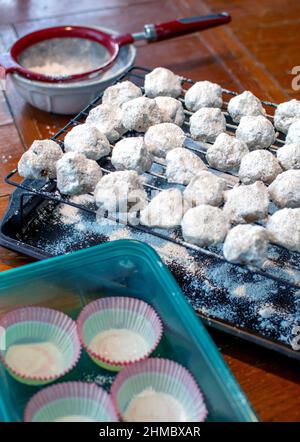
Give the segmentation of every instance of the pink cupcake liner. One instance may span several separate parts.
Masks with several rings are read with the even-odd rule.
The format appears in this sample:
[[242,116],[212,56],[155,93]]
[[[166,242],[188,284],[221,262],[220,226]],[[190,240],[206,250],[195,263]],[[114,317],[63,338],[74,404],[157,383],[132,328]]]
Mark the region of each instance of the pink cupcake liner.
[[[112,385],[111,391],[112,401],[119,417],[122,421],[123,407],[127,408],[132,398],[144,390],[151,387],[156,391],[160,391],[170,394],[179,401],[186,410],[192,422],[204,422],[208,414],[203,395],[194,378],[186,368],[174,361],[162,358],[150,358],[125,368],[117,375]],[[143,374],[145,375],[145,380],[140,379]],[[127,386],[126,381],[131,381]]]
[[[42,376],[29,376],[25,375],[20,371],[10,366],[5,359],[5,351],[0,351],[0,360],[9,372],[19,381],[35,385],[42,384],[50,382],[63,376],[75,367],[80,357],[81,351],[80,341],[77,332],[76,323],[67,315],[59,311],[53,309],[41,307],[24,307],[9,312],[0,319],[0,326],[4,328],[8,332],[9,327],[18,324],[29,322],[33,322],[47,324],[50,326],[55,326],[60,329],[63,336],[68,335],[73,345],[73,349],[72,361],[66,368],[56,375]],[[20,338],[25,338],[27,337],[21,334]],[[36,338],[39,338],[38,333]]]
[[[83,347],[94,361],[98,361],[108,368],[113,367],[117,369],[122,369],[122,368],[144,360],[148,358],[150,354],[154,351],[161,339],[163,332],[163,327],[162,322],[154,309],[150,305],[143,301],[135,298],[118,296],[112,296],[98,299],[88,304],[81,312],[77,320],[78,333],[82,347]],[[128,311],[136,314],[139,318],[142,316],[144,321],[148,321],[152,328],[152,331],[155,337],[152,344],[147,352],[142,357],[130,360],[120,361],[111,360],[94,352],[84,338],[83,328],[86,321],[93,315],[100,311],[116,309],[115,319],[119,326],[116,326],[113,322],[109,328],[97,330],[102,331],[114,328],[122,328],[119,322],[123,320],[118,317],[118,312]],[[134,318],[131,319],[125,328],[134,329]],[[140,325],[142,330],[143,325],[142,322]]]
[[[44,411],[44,416],[48,416],[50,422],[53,415],[53,410],[46,410],[46,408],[54,402],[62,400],[69,400],[70,407],[72,408],[75,399],[79,399],[80,403],[81,411],[87,415],[93,417],[97,416],[100,423],[102,416],[103,421],[112,422],[117,422],[118,420],[110,395],[102,388],[94,384],[84,382],[71,381],[56,384],[45,388],[34,395],[30,400],[25,408],[24,417],[24,422],[33,422],[40,411]],[[59,403],[54,405],[55,413],[59,416],[60,412],[64,413],[67,411],[63,409],[64,405],[59,405]],[[74,412],[78,414],[78,403],[77,408]],[[62,406],[62,410],[58,408]]]

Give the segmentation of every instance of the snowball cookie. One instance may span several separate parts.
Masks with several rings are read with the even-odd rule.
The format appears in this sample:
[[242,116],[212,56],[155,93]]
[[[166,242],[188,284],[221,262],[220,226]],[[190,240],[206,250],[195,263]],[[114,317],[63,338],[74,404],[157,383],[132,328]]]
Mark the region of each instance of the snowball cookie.
[[142,92],[140,88],[133,83],[129,81],[125,81],[118,83],[107,88],[104,92],[102,98],[102,103],[107,104],[113,106],[121,106],[122,104],[131,100],[142,96]]
[[208,81],[199,81],[194,84],[185,94],[185,105],[187,109],[194,112],[201,108],[205,107],[212,108],[221,108],[223,103],[222,96],[222,90],[221,86],[215,83]]
[[197,206],[201,204],[208,204],[212,206],[220,206],[223,202],[223,194],[225,190],[227,185],[225,180],[212,173],[208,171],[201,171],[192,179],[184,191],[184,196],[188,203],[193,206]]
[[55,142],[51,140],[35,140],[32,144],[30,148],[23,154],[19,161],[18,166],[18,171],[19,175],[25,178],[34,179],[38,179],[47,178],[52,179],[56,177],[56,163],[63,155],[61,147]]
[[183,148],[176,148],[171,150],[167,153],[166,160],[166,175],[168,182],[186,185],[190,182],[192,178],[198,174],[202,170],[206,170],[207,168],[204,162],[200,158],[199,156],[187,149]]
[[143,137],[128,137],[130,138],[125,138],[116,143],[113,149],[112,154],[111,161],[116,170],[134,170],[140,174],[150,169],[152,164],[152,157],[149,153],[144,143]]
[[182,229],[182,233],[185,241],[195,244],[201,247],[217,244],[223,241],[230,227],[230,223],[225,213],[221,209],[204,204],[188,210],[183,217],[181,225]]
[[239,123],[243,116],[256,116],[260,115],[265,116],[266,112],[262,105],[261,101],[250,91],[244,91],[243,93],[234,97],[229,101],[227,109],[231,117],[234,122]]
[[67,152],[57,163],[57,187],[62,194],[72,195],[88,193],[94,191],[96,185],[103,175],[100,167],[94,160],[88,159],[82,154],[75,152]]
[[277,176],[277,177],[269,187],[269,192],[271,200],[279,207],[282,208],[286,207],[295,208],[300,207],[300,170],[289,170],[284,172]]
[[224,193],[225,203],[223,210],[228,216],[232,223],[239,224],[248,223],[262,219],[266,217],[268,213],[269,200],[267,187],[262,182],[258,181],[250,185],[243,185],[236,187]]
[[110,145],[108,140],[106,136],[102,133],[94,126],[85,123],[75,126],[65,137],[64,142],[65,152],[69,152],[71,151],[80,153],[84,155],[89,159],[98,160],[103,157],[110,153]]
[[288,249],[300,252],[300,208],[293,209],[289,209],[285,208],[274,213],[269,219],[267,223],[266,227],[270,240],[274,243],[284,247]]
[[213,145],[208,147],[206,154],[206,158],[210,166],[214,168],[218,169],[222,171],[231,171],[236,169],[239,167],[241,160],[249,151],[247,145],[243,141],[239,140],[232,136],[225,133],[221,133],[216,139]]
[[267,148],[272,145],[276,138],[275,130],[271,122],[266,118],[262,116],[245,116],[241,118],[240,123],[236,131],[236,138],[246,143],[250,150],[262,149]]
[[101,104],[91,110],[86,120],[87,124],[94,126],[101,132],[105,135],[110,142],[116,142],[124,132],[124,128],[122,124],[122,112],[120,108],[116,106],[112,106],[107,104]]
[[97,185],[94,194],[95,200],[97,205],[101,210],[106,211],[106,210],[112,213],[120,212],[137,211],[145,206],[147,200],[147,196],[143,186],[142,178],[134,171],[118,171],[104,175]]
[[226,121],[224,116],[220,109],[216,108],[201,108],[191,116],[190,121],[190,132],[193,139],[196,140],[206,142],[213,142],[216,140],[217,136],[226,130]]
[[154,99],[160,111],[161,117],[161,122],[168,122],[176,124],[181,127],[185,119],[184,109],[183,108],[182,103],[174,98],[170,97],[159,96]]
[[122,107],[123,116],[122,121],[124,126],[126,130],[132,131],[133,130],[139,132],[146,132],[149,127],[153,125],[161,122],[161,118],[160,111],[155,101],[155,100],[145,97],[139,97],[123,104]]
[[266,150],[256,150],[247,154],[242,158],[239,171],[239,177],[243,184],[250,184],[256,181],[261,181],[269,185],[276,177],[276,176],[282,172],[282,169],[278,161],[274,155],[270,152]]
[[223,248],[224,257],[230,262],[244,264],[249,264],[258,266],[262,266],[267,258],[268,236],[266,231],[263,227],[251,225],[247,225],[237,225],[230,230],[225,240]]
[[181,82],[180,78],[168,69],[161,67],[157,67],[151,72],[145,76],[144,89],[145,87],[145,94],[149,97],[153,98],[159,96],[169,96],[175,98],[182,94],[182,89]]
[[167,152],[175,148],[183,147],[186,136],[183,130],[178,126],[172,123],[161,123],[150,127],[145,134],[144,141],[147,147],[152,154],[158,157],[164,158],[166,156]]
[[144,209],[140,212],[140,220],[141,224],[151,227],[167,228],[165,229],[174,228],[180,225],[185,210],[185,206],[183,196],[180,190],[175,188],[164,190],[158,193]]
[[291,124],[288,130],[286,137],[285,143],[288,144],[296,143],[300,144],[300,116],[295,122]]
[[287,144],[277,150],[277,158],[283,169],[287,170],[290,169],[300,169],[300,138],[298,143]]
[[287,133],[290,126],[298,119],[300,119],[300,101],[295,99],[290,100],[290,101],[279,104],[275,112],[274,117],[274,124],[276,128],[283,133]]

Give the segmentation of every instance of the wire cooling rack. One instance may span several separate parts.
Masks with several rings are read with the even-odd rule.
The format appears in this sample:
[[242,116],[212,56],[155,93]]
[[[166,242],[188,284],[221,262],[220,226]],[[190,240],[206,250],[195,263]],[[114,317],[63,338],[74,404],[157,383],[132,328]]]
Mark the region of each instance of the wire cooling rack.
[[[250,272],[258,274],[294,288],[300,289],[300,255],[277,246],[281,251],[282,259],[274,261],[269,257],[267,268],[259,268],[254,266],[235,264],[237,266],[246,269]],[[96,216],[96,210],[74,202],[59,193],[57,189],[55,180],[47,183],[41,188],[37,188],[27,182],[19,183],[13,179],[17,176],[17,170],[13,170],[6,178],[6,182],[24,191],[20,199],[20,216],[22,220],[24,201],[28,195],[38,195],[43,199],[72,206]],[[130,228],[159,237],[163,240],[172,242],[203,255],[221,260],[226,261],[220,249],[216,247],[203,248],[184,241],[179,228],[172,231],[148,228],[141,225],[130,226]],[[195,142],[191,137],[189,131],[189,119],[192,113],[185,109],[185,120],[183,126],[186,136],[185,147],[197,154],[207,165],[212,172],[218,174],[227,181],[228,189],[238,183],[238,177],[233,173],[223,173],[208,166],[205,157],[207,143]],[[149,197],[151,193],[175,186],[168,184],[165,174],[165,162],[160,159],[155,159],[151,170],[145,173],[147,180],[144,185]],[[60,144],[64,151],[64,138],[67,132],[75,126],[84,122],[91,109],[100,104],[102,99],[103,92],[76,116],[69,121],[52,139]],[[143,89],[144,77],[151,70],[146,68],[137,66],[130,69],[118,79],[115,83],[127,79],[134,82]],[[227,111],[228,100],[237,93],[223,88],[224,102],[222,110],[226,119],[226,129],[228,133],[234,134],[237,126],[232,120]],[[114,169],[109,156],[99,161],[103,174],[111,173]],[[273,154],[285,141],[283,135],[278,133],[276,139],[269,149]],[[267,111],[267,117],[273,122],[273,115],[276,105],[267,101],[262,101]],[[181,77],[184,91],[194,83],[191,79]],[[108,218],[121,224],[127,224],[121,219],[117,219],[104,214]],[[131,131],[122,137],[142,135]],[[184,101],[183,95],[179,100]],[[281,272],[284,265],[285,272]]]

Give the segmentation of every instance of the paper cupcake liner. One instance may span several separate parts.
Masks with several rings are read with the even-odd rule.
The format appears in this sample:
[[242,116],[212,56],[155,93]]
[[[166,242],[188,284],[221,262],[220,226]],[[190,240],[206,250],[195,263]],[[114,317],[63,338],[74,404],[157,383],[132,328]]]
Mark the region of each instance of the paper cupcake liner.
[[186,421],[191,422],[203,422],[206,418],[207,414],[207,410],[202,393],[193,377],[186,368],[175,362],[167,359],[159,358],[150,358],[126,368],[119,373],[113,383],[111,391],[112,399],[113,403],[118,414],[121,419],[133,397],[148,388],[171,395],[181,404],[185,411],[186,415]]
[[[109,297],[98,299],[92,302],[85,307],[80,314],[77,320],[78,332],[82,345],[95,363],[109,370],[118,371],[126,366],[145,359],[152,353],[157,346],[161,338],[163,330],[162,323],[159,317],[153,308],[143,301],[134,298],[126,297]],[[148,350],[142,357],[124,361],[116,360],[111,360],[94,352],[89,345],[92,339],[97,333],[114,328],[119,329],[127,329],[135,332],[144,338],[148,345]]]
[[6,349],[15,344],[30,342],[50,342],[56,345],[63,355],[63,360],[64,366],[60,373],[46,376],[29,376],[10,366],[5,357],[6,350],[0,351],[0,359],[11,375],[19,381],[31,385],[39,385],[48,383],[63,376],[73,368],[79,360],[81,348],[76,326],[75,322],[69,317],[63,313],[52,309],[40,307],[28,307],[14,310],[5,315],[0,321],[0,326],[6,330]]
[[103,389],[94,384],[82,382],[63,382],[45,388],[33,396],[25,408],[24,419],[25,422],[52,422],[62,418],[69,419],[73,416],[79,416],[88,420],[99,422],[117,422],[118,419],[113,406],[112,401],[108,393]]

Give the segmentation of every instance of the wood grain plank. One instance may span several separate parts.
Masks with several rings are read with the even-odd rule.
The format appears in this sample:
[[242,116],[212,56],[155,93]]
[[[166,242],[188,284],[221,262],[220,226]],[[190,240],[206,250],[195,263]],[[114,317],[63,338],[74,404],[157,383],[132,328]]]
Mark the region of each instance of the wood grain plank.
[[281,0],[265,0],[262,2],[248,0],[241,2],[237,0],[226,2],[226,0],[208,0],[205,2],[213,11],[224,9],[231,13],[233,18],[230,29],[236,39],[252,57],[254,62],[264,70],[271,81],[276,82],[279,89],[281,89],[285,96],[300,98],[300,92],[292,89],[291,83],[293,78],[291,71],[294,66],[299,66],[299,46],[298,37],[300,30],[300,5],[298,1],[292,0],[288,0],[283,7]]
[[[17,267],[33,262],[33,259],[30,258],[2,247],[0,247],[0,272],[6,270]],[[4,215],[6,210],[9,202],[9,196],[0,197],[0,220]]]
[[47,2],[39,0],[0,0],[0,9],[1,13],[0,18],[0,24],[4,24],[15,23],[26,20],[31,21],[47,17],[58,17],[66,14],[66,10],[70,14],[83,14],[90,11],[94,12],[98,10],[123,6],[137,5],[141,3],[148,3],[150,0],[86,0],[82,1],[74,0],[52,0]]
[[213,12],[227,10],[233,15],[233,25],[238,26],[242,29],[247,29],[253,23],[255,23],[257,29],[263,26],[271,26],[281,24],[282,28],[291,23],[300,22],[300,3],[296,0],[285,0],[283,8],[282,0],[265,0],[261,1],[255,0],[246,0],[242,1],[238,0],[230,0],[230,3],[226,0],[205,0],[205,4],[209,6]]
[[0,90],[0,126],[1,126],[13,123],[13,118],[9,109],[4,93]]
[[17,167],[17,164],[24,150],[17,131],[15,126],[12,124],[8,124],[10,125],[0,126],[0,188],[0,196],[10,194],[15,189],[10,185],[5,183],[4,180],[5,176],[11,171]]
[[[136,4],[133,3],[129,4],[121,2],[118,8],[110,8],[87,11],[84,14],[80,13],[70,14],[70,8],[65,8],[64,14],[58,17],[49,17],[40,19],[33,22],[27,20],[15,23],[16,32],[20,36],[37,29],[50,26],[58,26],[71,24],[76,25],[88,25],[108,27],[118,32],[135,32],[142,31],[145,23],[148,23],[167,20],[178,16],[178,3],[171,0],[165,0],[162,2],[159,0],[149,0],[148,2]],[[159,8],[159,18],[157,13]]]
[[299,364],[295,361],[289,359],[271,351],[224,334],[215,330],[210,330],[211,335],[216,342],[223,355],[225,360],[235,375],[242,388],[246,393],[254,408],[261,420],[266,421],[284,421],[289,422],[296,421],[300,421],[300,395]]
[[[287,97],[285,92],[276,79],[273,78],[263,65],[258,62],[250,51],[243,45],[232,31],[232,24],[231,24],[206,31],[202,33],[197,33],[199,40],[206,44],[208,49],[214,53],[218,57],[218,61],[225,67],[239,85],[237,91],[242,91],[246,89],[250,89],[262,99],[266,99],[276,102],[284,101]],[[195,0],[190,0],[187,2],[181,2],[181,9],[187,15],[192,13],[206,14],[211,12],[211,8],[206,5],[206,3]],[[229,7],[227,12],[231,12]],[[214,8],[215,11],[220,9]]]

